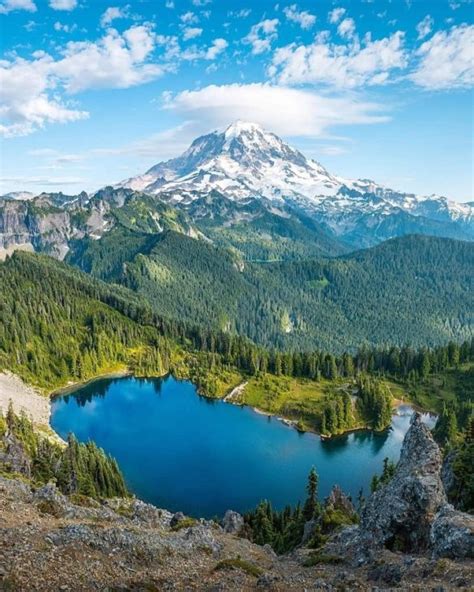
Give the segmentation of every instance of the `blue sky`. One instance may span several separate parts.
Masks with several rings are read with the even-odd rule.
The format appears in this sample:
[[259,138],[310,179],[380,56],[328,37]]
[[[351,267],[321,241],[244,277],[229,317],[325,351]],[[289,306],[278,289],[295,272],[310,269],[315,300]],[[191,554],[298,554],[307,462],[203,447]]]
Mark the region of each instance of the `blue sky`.
[[377,0],[273,2],[265,0],[147,0],[126,2],[97,0],[0,0],[0,122],[1,142],[0,193],[13,190],[87,192],[145,171],[156,162],[179,154],[198,135],[241,119],[259,122],[326,166],[331,172],[348,177],[370,178],[394,188],[424,194],[439,193],[459,201],[472,201],[473,83],[474,5],[471,0]]

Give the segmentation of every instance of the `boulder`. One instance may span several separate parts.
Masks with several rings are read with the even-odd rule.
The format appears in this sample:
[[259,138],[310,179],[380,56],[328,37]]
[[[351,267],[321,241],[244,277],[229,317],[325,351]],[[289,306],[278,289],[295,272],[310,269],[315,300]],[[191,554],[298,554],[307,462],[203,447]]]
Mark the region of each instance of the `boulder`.
[[223,528],[224,532],[232,534],[238,534],[241,530],[244,524],[244,520],[242,516],[238,513],[232,510],[227,510],[222,520],[221,524]]
[[301,540],[301,544],[304,545],[308,543],[315,533],[318,525],[318,521],[314,519],[305,522],[304,526],[303,535]]
[[462,558],[474,558],[474,518],[472,515],[457,511],[450,505],[446,503],[441,509],[436,516],[431,528],[430,539],[435,557]]
[[453,469],[453,463],[456,456],[456,452],[452,449],[445,457],[443,463],[441,471],[441,478],[446,492],[449,496],[449,492],[456,486],[456,481]]
[[172,528],[176,526],[181,522],[186,519],[186,516],[181,512],[176,512],[171,518],[170,523],[170,527],[172,527]]
[[29,456],[25,450],[24,445],[11,433],[3,438],[3,445],[4,451],[0,450],[0,465],[5,465],[10,472],[21,474],[28,478],[31,478],[31,461]]

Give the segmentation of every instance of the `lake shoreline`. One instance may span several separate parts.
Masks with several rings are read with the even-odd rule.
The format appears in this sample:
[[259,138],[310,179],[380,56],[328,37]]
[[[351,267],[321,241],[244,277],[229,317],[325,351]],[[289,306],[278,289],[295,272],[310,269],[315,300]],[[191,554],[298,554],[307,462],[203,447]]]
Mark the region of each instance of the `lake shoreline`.
[[[14,389],[16,398],[24,398],[20,393],[34,392],[35,398],[40,398],[44,408],[40,419],[36,411],[37,404],[28,404],[26,410],[36,424],[51,429],[50,419],[51,415],[51,403],[56,398],[74,393],[82,388],[101,380],[130,377],[147,379],[160,378],[164,379],[168,376],[172,376],[177,380],[189,380],[185,378],[175,377],[171,372],[158,376],[137,376],[128,367],[116,370],[102,373],[81,381],[70,381],[65,385],[44,394],[39,389],[25,383],[21,378],[14,374],[6,371],[1,374],[8,375],[10,379],[23,384],[23,389]],[[280,414],[272,413],[266,410],[234,400],[234,395],[238,395],[245,387],[248,381],[243,381],[235,386],[221,397],[209,396],[196,386],[196,394],[205,398],[222,402],[235,406],[248,407],[258,414],[272,418],[278,421],[302,434],[309,433],[316,435],[323,441],[329,441],[363,431],[368,431],[375,434],[381,434],[389,429],[390,423],[382,430],[374,430],[367,426],[356,426],[337,434],[329,435],[322,434],[308,426],[303,426],[296,420]],[[394,405],[392,411],[392,416],[397,414],[398,409],[404,405],[408,405],[415,411],[436,415],[430,410],[426,410],[413,403],[399,399],[394,399]],[[45,413],[45,406],[49,408]]]
[[[209,396],[195,385],[197,395],[210,400],[219,401],[231,405],[250,408],[256,413],[260,415],[272,418],[282,423],[286,426],[294,429],[301,434],[310,433],[317,436],[323,441],[328,441],[347,436],[353,433],[368,431],[374,434],[382,434],[390,428],[390,423],[383,430],[375,430],[367,426],[356,426],[337,434],[327,435],[322,434],[306,426],[301,426],[297,420],[279,414],[275,414],[251,405],[234,400],[234,396],[240,394],[247,384],[247,380],[234,387],[227,393],[221,397]],[[124,378],[130,377],[135,378],[151,379],[160,378],[164,379],[168,376],[172,376],[175,380],[182,381],[188,381],[189,379],[174,376],[172,372],[169,372],[160,376],[141,376],[135,375],[130,369],[124,369],[111,372],[107,372],[87,379],[83,381],[77,381],[54,390],[48,394],[50,404],[55,398],[71,394],[78,390],[97,381],[105,379]],[[419,407],[409,402],[398,399],[394,399],[394,405],[392,409],[392,417],[397,414],[398,409],[404,405],[410,406],[414,411],[418,411],[422,413],[433,413]]]
[[57,397],[63,396],[74,392],[94,382],[104,379],[109,379],[129,377],[135,376],[129,369],[125,369],[123,370],[119,370],[112,372],[108,372],[80,381],[70,381],[67,385],[58,388],[52,391],[48,394],[48,397],[51,401]]

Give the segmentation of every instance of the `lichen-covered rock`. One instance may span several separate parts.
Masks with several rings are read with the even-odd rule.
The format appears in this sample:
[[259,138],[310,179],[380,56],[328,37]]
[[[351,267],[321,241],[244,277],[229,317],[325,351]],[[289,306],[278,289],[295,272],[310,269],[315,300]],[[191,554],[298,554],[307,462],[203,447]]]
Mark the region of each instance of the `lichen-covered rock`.
[[0,450],[0,466],[3,465],[11,472],[23,475],[29,479],[31,475],[31,461],[22,443],[12,434],[9,434],[3,437],[3,443],[4,451]]
[[451,450],[445,457],[443,461],[441,472],[441,477],[445,490],[448,495],[455,485],[455,477],[453,469],[453,462],[455,458],[456,454],[454,450]]
[[301,544],[304,545],[308,543],[315,533],[318,523],[318,521],[314,519],[305,522]]
[[184,521],[185,519],[186,521],[186,516],[181,512],[176,512],[176,514],[175,512],[171,518],[170,523],[171,528],[172,527],[176,527],[179,523]]
[[400,458],[394,477],[371,496],[362,512],[360,528],[360,532],[369,547],[383,546],[389,549],[408,552],[414,550],[419,552],[429,547],[431,526],[435,516],[439,510],[447,501],[440,475],[442,461],[440,451],[429,430],[422,422],[419,414],[415,413],[411,421],[411,425],[405,437]]
[[232,510],[227,510],[222,520],[221,524],[224,530],[224,532],[232,534],[238,534],[241,530],[244,524],[244,520],[242,516],[238,513]]
[[438,557],[461,558],[474,558],[474,517],[468,514],[456,510],[451,505],[447,504],[441,508],[432,525],[431,530],[430,537],[434,555]]

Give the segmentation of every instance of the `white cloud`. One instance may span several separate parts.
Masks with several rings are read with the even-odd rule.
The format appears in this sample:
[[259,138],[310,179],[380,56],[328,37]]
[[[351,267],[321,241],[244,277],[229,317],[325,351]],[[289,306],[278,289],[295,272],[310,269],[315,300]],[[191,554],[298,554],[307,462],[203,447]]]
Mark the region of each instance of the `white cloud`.
[[228,42],[222,38],[218,38],[213,41],[211,45],[207,47],[198,47],[197,45],[193,45],[182,51],[180,50],[179,46],[176,46],[175,53],[175,60],[193,61],[202,59],[212,61],[228,47]]
[[298,11],[298,8],[296,4],[292,5],[284,8],[283,12],[288,20],[297,23],[304,29],[309,29],[315,24],[316,20],[316,16],[306,11]]
[[336,8],[329,12],[328,17],[329,22],[333,24],[337,24],[341,19],[346,12],[346,8],[338,7],[340,8]]
[[246,18],[251,15],[252,10],[250,9],[241,9],[237,11],[229,11],[228,14],[229,17],[242,18]]
[[341,21],[339,25],[337,30],[340,36],[344,38],[350,39],[354,37],[355,31],[355,21],[351,18],[346,18]]
[[77,4],[77,0],[50,0],[49,4],[52,9],[57,10],[66,11],[70,11],[76,8]]
[[6,14],[12,11],[19,10],[24,10],[30,12],[36,12],[37,8],[35,4],[32,0],[3,0],[0,5],[0,14]]
[[205,59],[209,60],[213,60],[228,47],[228,42],[222,38],[218,38],[213,41],[212,45],[208,48],[205,55]]
[[114,20],[118,19],[129,18],[130,14],[129,13],[129,5],[122,7],[108,7],[102,16],[100,22],[102,27],[108,26]]
[[175,8],[175,4],[174,4],[173,0],[166,0],[165,7],[169,9],[173,9]]
[[189,122],[198,122],[203,131],[218,127],[222,127],[237,119],[254,121],[281,135],[314,137],[323,135],[327,129],[333,126],[352,124],[367,124],[386,121],[387,117],[383,115],[381,105],[360,101],[352,97],[333,97],[323,96],[310,91],[260,83],[246,85],[236,83],[222,86],[211,85],[195,91],[185,91],[174,95],[170,93],[164,94],[164,108],[183,117]]
[[66,33],[70,33],[74,32],[77,28],[77,24],[69,25],[60,23],[62,22],[56,21],[53,26],[56,32],[57,31],[62,31]]
[[419,62],[410,77],[416,84],[427,89],[469,88],[474,84],[474,70],[473,49],[474,25],[460,25],[448,31],[439,31],[428,40],[422,44],[414,54],[419,58]]
[[0,86],[2,90],[0,101],[0,134],[9,137],[28,134],[48,123],[63,123],[73,121],[87,117],[88,113],[70,108],[52,95],[48,75],[52,62],[48,55],[31,62],[21,59],[12,62],[0,61]]
[[203,30],[202,28],[192,27],[188,27],[183,30],[183,38],[184,40],[188,40],[193,39],[200,36],[202,34]]
[[249,43],[252,47],[252,54],[257,55],[270,50],[272,41],[277,38],[277,28],[279,24],[279,20],[275,18],[276,19],[266,19],[252,26],[248,35],[243,39],[244,43]]
[[200,7],[205,6],[211,3],[213,1],[211,0],[192,0],[192,4],[197,7]]
[[180,19],[183,23],[188,24],[194,24],[198,22],[199,20],[197,16],[193,13],[193,12],[189,11],[180,16]]
[[149,81],[163,74],[164,70],[162,66],[147,61],[155,46],[155,36],[151,29],[144,25],[138,25],[130,28],[121,35],[113,29],[109,30],[105,36],[97,42],[69,42],[63,52],[64,57],[55,63],[51,73],[63,79],[66,90],[72,94],[90,88],[125,88]]
[[20,187],[23,186],[49,186],[53,187],[67,185],[83,185],[86,180],[78,177],[49,177],[45,178],[41,177],[33,177],[24,176],[20,177],[4,177],[0,178],[0,184],[13,184]]
[[430,34],[433,28],[434,20],[430,15],[428,15],[421,21],[420,21],[416,27],[418,34],[418,38],[419,40],[424,38]]
[[383,84],[388,81],[389,77],[393,70],[405,67],[407,63],[407,56],[404,47],[404,33],[399,31],[388,37],[373,42],[367,35],[362,45],[357,39],[351,45],[340,45],[329,43],[327,33],[320,33],[311,45],[298,45],[294,43],[276,50],[273,56],[272,64],[269,69],[269,74],[281,84],[321,83],[341,88],[353,88],[365,85]]
[[156,37],[148,26],[132,26],[121,35],[112,29],[103,37],[95,42],[69,42],[61,52],[63,56],[56,60],[44,52],[35,52],[31,61],[19,58],[0,61],[0,86],[2,90],[0,101],[0,131],[4,136],[24,135],[32,132],[48,123],[73,121],[87,117],[88,113],[71,107],[65,99],[61,97],[61,91],[72,94],[91,88],[125,88],[143,83],[160,76],[167,67],[149,62],[157,42]]

